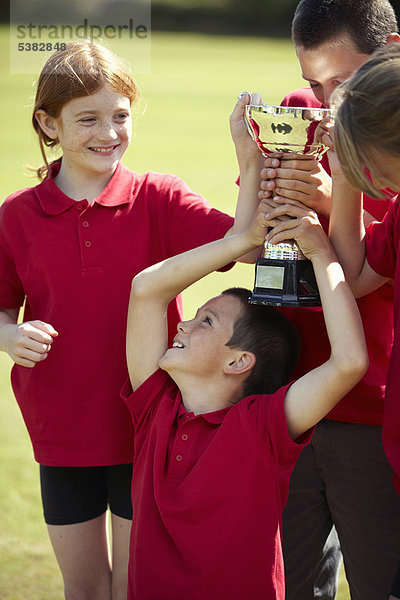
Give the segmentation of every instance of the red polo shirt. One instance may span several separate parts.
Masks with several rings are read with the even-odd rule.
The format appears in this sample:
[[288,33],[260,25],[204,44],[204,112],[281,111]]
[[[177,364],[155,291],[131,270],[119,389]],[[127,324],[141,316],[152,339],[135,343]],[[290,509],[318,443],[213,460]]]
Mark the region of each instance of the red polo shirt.
[[[387,382],[383,426],[383,440],[386,454],[398,477],[400,477],[400,406],[399,402],[400,384],[400,320],[400,259],[398,261],[400,240],[400,207],[398,197],[391,202],[386,216],[381,223],[373,223],[368,227],[366,238],[367,258],[370,265],[376,272],[384,276],[394,278],[395,282],[394,313],[395,335]],[[400,494],[400,479],[397,478],[396,487]]]
[[[369,358],[369,367],[364,377],[326,416],[330,419],[355,423],[377,425],[382,424],[385,386],[393,340],[393,288],[388,284],[357,301],[363,323]],[[318,307],[311,308],[286,308],[282,309],[298,329],[301,337],[302,347],[300,359],[294,374],[294,378],[298,378],[328,359],[330,355],[330,346],[324,322],[322,309]],[[285,97],[282,104],[288,106],[322,107],[309,87],[294,91]],[[383,219],[389,205],[389,201],[377,200],[364,196],[364,208],[379,221]],[[322,160],[322,166],[330,174],[328,157],[326,153]],[[328,229],[328,221],[324,216],[318,215],[326,232]]]
[[158,370],[133,393],[129,381],[123,388],[122,395],[132,415],[135,437],[134,470],[135,474],[132,491],[134,517],[131,536],[128,595],[129,600],[284,600],[284,571],[281,547],[281,514],[287,499],[289,479],[296,460],[311,434],[305,435],[301,445],[292,441],[288,433],[283,404],[287,386],[273,394],[246,397],[232,407],[209,413],[196,415],[184,409],[179,389],[164,371]]
[[[127,310],[131,281],[134,275],[151,264],[223,236],[233,223],[232,218],[210,207],[202,197],[192,192],[182,180],[174,176],[155,173],[135,174],[120,164],[103,192],[92,202],[72,200],[60,191],[53,179],[60,166],[59,162],[53,166],[51,175],[38,186],[17,192],[8,198],[0,208],[0,309],[17,308],[26,300],[24,320],[40,319],[49,323],[59,332],[47,359],[31,369],[15,365],[12,372],[12,384],[33,444],[36,460],[42,464],[60,466],[89,466],[125,463],[132,460],[132,433],[130,416],[120,397],[120,389],[127,376],[125,357],[125,337]],[[169,320],[172,336],[181,317],[181,303],[179,299],[170,304]]]

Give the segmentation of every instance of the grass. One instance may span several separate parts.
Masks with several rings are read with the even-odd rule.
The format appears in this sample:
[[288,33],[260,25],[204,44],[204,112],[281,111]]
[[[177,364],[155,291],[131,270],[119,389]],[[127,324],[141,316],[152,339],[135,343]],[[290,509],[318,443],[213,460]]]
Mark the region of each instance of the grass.
[[[153,170],[178,174],[194,189],[206,196],[213,205],[232,214],[237,194],[235,183],[237,172],[236,161],[229,133],[228,117],[241,90],[260,91],[268,103],[279,103],[284,93],[302,84],[293,47],[289,41],[230,37],[209,37],[204,35],[156,33],[152,39],[151,73],[136,76],[142,95],[142,101],[135,125],[134,141],[123,162],[130,168],[139,172]],[[41,515],[38,468],[33,459],[29,439],[9,384],[10,361],[4,353],[0,358],[0,398],[2,419],[0,423],[0,512],[2,519],[0,542],[0,599],[7,600],[57,600],[63,597],[61,580]],[[2,199],[15,190],[35,184],[35,180],[28,179],[25,164],[38,165],[41,161],[36,140],[30,125],[30,111],[34,92],[33,75],[9,75],[7,30],[2,30],[0,34],[0,60],[2,131],[3,144],[1,154],[2,173],[0,184]],[[188,316],[209,297],[232,285],[252,287],[254,267],[239,264],[231,273],[211,275],[185,292],[185,309]],[[120,42],[113,47],[129,63],[135,63],[127,43]],[[349,598],[343,574],[338,599],[345,600]]]

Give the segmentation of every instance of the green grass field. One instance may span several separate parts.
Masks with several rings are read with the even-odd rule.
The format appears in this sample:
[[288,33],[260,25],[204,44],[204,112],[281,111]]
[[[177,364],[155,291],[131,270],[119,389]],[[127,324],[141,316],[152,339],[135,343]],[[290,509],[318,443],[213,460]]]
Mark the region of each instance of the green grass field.
[[[134,139],[124,161],[129,168],[140,172],[151,170],[175,173],[187,181],[192,188],[206,196],[213,205],[233,214],[237,193],[235,182],[237,170],[234,152],[229,133],[228,118],[241,90],[260,91],[268,103],[278,103],[285,92],[302,84],[293,47],[289,41],[156,33],[152,39],[151,73],[135,77],[142,91],[140,111],[136,118]],[[10,361],[6,355],[0,355],[0,397],[1,409],[0,432],[0,510],[2,526],[0,536],[0,599],[5,600],[57,600],[63,597],[61,579],[51,550],[41,512],[39,489],[38,466],[33,460],[31,446],[9,384]],[[9,75],[7,31],[3,30],[0,34],[0,59],[2,132],[1,171],[0,187],[2,199],[15,190],[33,185],[35,180],[29,179],[26,164],[37,165],[42,163],[30,122],[30,113],[34,91],[34,75]],[[211,275],[185,293],[185,311],[188,316],[210,296],[231,285],[252,287],[254,267],[239,265],[229,273]],[[130,52],[129,44],[121,42],[112,47],[134,68],[134,57]],[[342,574],[338,600],[349,599],[347,585]]]

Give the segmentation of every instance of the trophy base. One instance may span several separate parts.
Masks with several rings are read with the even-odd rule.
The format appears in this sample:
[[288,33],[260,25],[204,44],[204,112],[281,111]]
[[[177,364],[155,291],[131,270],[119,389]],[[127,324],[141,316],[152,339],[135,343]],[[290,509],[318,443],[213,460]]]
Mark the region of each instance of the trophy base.
[[321,306],[320,298],[313,268],[311,261],[307,259],[299,260],[288,260],[264,258],[258,258],[256,266],[254,291],[248,302],[254,304],[295,307],[306,307]]

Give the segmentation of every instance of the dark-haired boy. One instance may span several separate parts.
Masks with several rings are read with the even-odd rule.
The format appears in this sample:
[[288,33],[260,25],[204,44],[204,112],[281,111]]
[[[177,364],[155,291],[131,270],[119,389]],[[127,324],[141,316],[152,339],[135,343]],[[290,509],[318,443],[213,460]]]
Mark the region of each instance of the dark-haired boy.
[[305,219],[292,219],[290,232],[277,233],[295,238],[305,254],[312,260],[317,277],[331,343],[331,354],[327,361],[291,385],[286,385],[297,351],[297,338],[293,327],[277,309],[248,305],[246,291],[229,290],[203,305],[192,320],[180,323],[172,348],[167,347],[166,311],[169,302],[184,289],[212,271],[262,245],[268,225],[275,224],[273,212],[266,220],[266,203],[261,203],[257,216],[247,231],[195,249],[162,262],[141,272],[133,280],[127,330],[127,357],[130,381],[123,390],[123,396],[131,412],[135,431],[134,480],[132,491],[134,517],[131,538],[128,598],[138,600],[162,599],[167,600],[284,600],[284,577],[281,550],[281,512],[286,499],[290,474],[300,450],[310,439],[310,430],[359,379],[365,371],[368,361],[357,307],[329,242],[311,210]]
[[[400,549],[400,503],[392,484],[392,470],[384,454],[381,437],[384,391],[393,337],[392,300],[394,291],[387,285],[358,301],[370,358],[370,368],[363,379],[327,416],[317,427],[312,442],[301,455],[292,476],[288,501],[283,518],[283,542],[285,562],[287,600],[322,598],[331,600],[335,597],[340,560],[340,552],[333,524],[338,532],[352,598],[356,600],[387,600]],[[292,35],[303,76],[312,88],[296,90],[285,97],[282,104],[290,106],[328,107],[331,92],[363,64],[374,50],[399,38],[395,13],[388,0],[300,0],[292,23]],[[284,201],[298,201],[318,212],[321,223],[327,231],[331,199],[331,180],[328,159],[325,155],[320,163],[312,159],[267,160],[262,188],[275,197],[272,205]],[[330,351],[321,311],[317,309],[288,309],[284,311],[298,328],[302,342],[302,351],[296,376],[308,371]],[[383,218],[389,204],[364,196],[364,218],[366,223]]]

